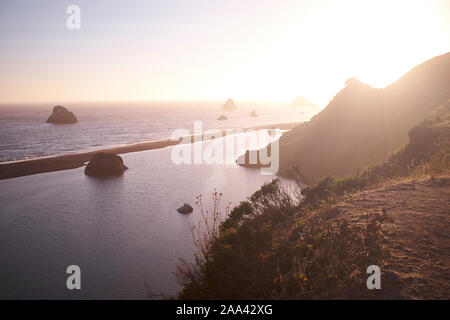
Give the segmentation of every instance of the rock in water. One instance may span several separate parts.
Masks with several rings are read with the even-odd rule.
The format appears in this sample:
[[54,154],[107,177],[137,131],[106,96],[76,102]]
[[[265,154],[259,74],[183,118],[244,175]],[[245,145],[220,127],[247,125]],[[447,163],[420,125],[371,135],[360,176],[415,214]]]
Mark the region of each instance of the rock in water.
[[221,115],[217,120],[228,120],[228,119],[225,115]]
[[224,105],[223,104],[223,109],[227,111],[233,111],[237,109],[237,107],[232,99],[228,99]]
[[298,96],[292,101],[291,105],[294,107],[316,107],[316,105],[315,105],[306,99],[306,98],[302,96]]
[[185,214],[193,212],[193,207],[186,203],[181,207],[176,210],[180,213]]
[[86,175],[96,177],[102,177],[117,176],[122,175],[124,171],[128,169],[123,163],[123,161],[121,157],[115,154],[103,153],[96,153],[90,161],[86,167],[84,171]]
[[76,117],[73,112],[71,112],[66,108],[62,106],[56,106],[53,108],[53,112],[47,120],[46,122],[50,123],[59,124],[66,124],[77,123],[78,121]]
[[252,117],[257,117],[258,116],[256,112],[254,111],[256,110],[253,110],[250,115]]

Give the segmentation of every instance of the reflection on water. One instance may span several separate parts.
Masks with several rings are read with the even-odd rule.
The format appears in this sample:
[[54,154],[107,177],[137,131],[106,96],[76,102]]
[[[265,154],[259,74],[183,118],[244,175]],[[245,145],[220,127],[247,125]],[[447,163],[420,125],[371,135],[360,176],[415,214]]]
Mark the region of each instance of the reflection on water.
[[[258,189],[263,182],[273,179],[269,176],[261,176],[258,170],[245,169],[236,165],[174,165],[170,160],[171,148],[124,155],[124,160],[129,168],[123,177],[103,180],[94,179],[83,175],[83,168],[0,181],[0,284],[0,298],[85,298],[89,299],[118,298],[146,298],[145,281],[153,293],[175,294],[179,287],[173,274],[179,257],[192,259],[193,247],[188,224],[197,222],[200,218],[197,207],[191,215],[179,215],[175,209],[185,202],[195,204],[195,195],[202,193],[206,200],[215,188],[224,194],[224,201],[236,204]],[[66,290],[66,267],[73,264],[80,265],[82,290],[78,291]]]

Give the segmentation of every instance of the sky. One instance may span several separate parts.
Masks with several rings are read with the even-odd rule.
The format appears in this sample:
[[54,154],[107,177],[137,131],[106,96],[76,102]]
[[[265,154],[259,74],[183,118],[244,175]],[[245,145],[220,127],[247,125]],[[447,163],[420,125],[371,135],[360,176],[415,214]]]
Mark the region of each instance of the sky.
[[[0,0],[0,103],[47,102],[53,103],[91,101],[224,100],[229,97],[238,100],[256,100],[289,101],[300,94],[315,103],[324,104],[343,87],[346,79],[353,76],[374,87],[384,87],[418,64],[437,55],[450,51],[450,0],[378,0],[374,1],[354,0],[222,0],[157,0],[114,1],[110,0]],[[81,11],[81,29],[69,31],[66,22],[70,15],[66,12],[68,5],[78,5]]]

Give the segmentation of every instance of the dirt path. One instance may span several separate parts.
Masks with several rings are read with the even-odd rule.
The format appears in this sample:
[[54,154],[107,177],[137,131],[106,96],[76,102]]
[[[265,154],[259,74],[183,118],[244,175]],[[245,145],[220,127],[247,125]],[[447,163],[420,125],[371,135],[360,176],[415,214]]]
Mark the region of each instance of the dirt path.
[[370,214],[380,214],[385,208],[388,218],[385,228],[387,257],[382,265],[382,289],[376,294],[378,298],[391,299],[449,299],[450,295],[450,176],[440,178],[397,182],[378,186],[374,188],[348,197],[336,205],[340,213],[338,219],[349,219],[354,223],[361,223],[367,220]]

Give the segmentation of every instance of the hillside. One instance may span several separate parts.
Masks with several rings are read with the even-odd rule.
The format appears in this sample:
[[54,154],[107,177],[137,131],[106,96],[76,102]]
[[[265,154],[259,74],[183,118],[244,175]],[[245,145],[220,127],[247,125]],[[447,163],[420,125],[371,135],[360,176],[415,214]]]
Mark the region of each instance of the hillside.
[[[194,299],[449,299],[450,285],[449,269],[450,263],[450,136],[450,101],[446,101],[409,132],[409,143],[382,162],[356,175],[338,179],[327,177],[308,187],[286,188],[277,179],[267,184],[231,211],[227,218],[202,241],[194,264],[185,263],[179,266],[178,276],[183,289],[178,298]],[[366,267],[374,264],[381,268],[381,290],[368,290],[366,286]],[[217,210],[212,210],[213,218],[218,218]]]
[[[204,274],[195,281],[185,283],[180,298],[186,299],[449,299],[450,287],[449,267],[450,263],[450,218],[448,210],[450,206],[450,176],[440,178],[398,181],[382,184],[364,191],[348,195],[336,203],[331,203],[305,215],[299,213],[277,221],[274,217],[260,217],[252,223],[243,222],[241,227],[236,229],[231,228],[224,232],[219,239],[214,257],[205,267]],[[368,276],[364,271],[372,263],[381,267],[381,290],[369,291],[364,283]]]
[[411,129],[408,134],[410,142],[392,154],[384,161],[378,165],[366,168],[361,174],[372,183],[386,179],[393,179],[406,176],[427,174],[432,175],[446,174],[450,169],[450,100],[448,100],[428,115],[423,122]]
[[327,107],[308,122],[300,125],[282,136],[280,140],[280,175],[286,175],[290,168],[297,166],[305,178],[307,184],[312,183],[330,174],[337,177],[353,174],[369,165],[378,163],[386,158],[389,154],[398,149],[408,141],[408,133],[411,128],[423,121],[428,114],[450,98],[450,52],[431,59],[414,68],[394,83],[382,89],[373,88],[358,81],[352,81],[331,100]]
[[[379,214],[384,208],[388,217],[384,226],[384,250],[387,256],[383,263],[382,290],[374,296],[385,299],[450,299],[450,275],[449,271],[450,261],[450,216],[448,210],[450,206],[450,177],[401,181],[383,184],[362,192],[351,195],[331,208],[337,213],[334,218],[337,223],[345,221],[350,224],[361,224],[370,216]],[[362,297],[371,297],[367,290],[362,290]]]

